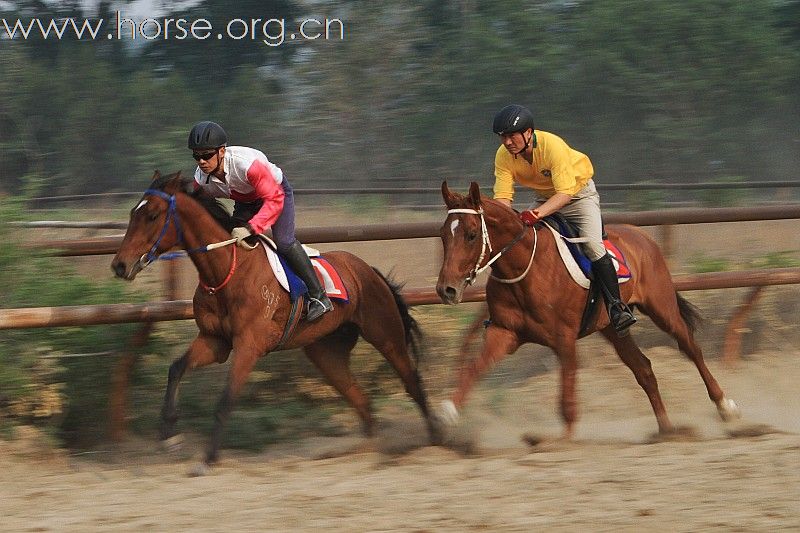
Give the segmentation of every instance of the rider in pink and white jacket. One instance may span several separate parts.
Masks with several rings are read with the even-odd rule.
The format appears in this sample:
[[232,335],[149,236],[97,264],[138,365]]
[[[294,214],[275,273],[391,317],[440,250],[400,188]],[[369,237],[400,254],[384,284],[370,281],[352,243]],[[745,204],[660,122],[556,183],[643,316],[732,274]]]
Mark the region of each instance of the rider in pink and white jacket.
[[227,135],[223,128],[214,122],[204,121],[195,125],[189,134],[188,146],[198,164],[194,177],[196,188],[201,188],[214,197],[234,199],[233,219],[238,223],[232,232],[232,237],[237,238],[237,245],[247,249],[255,248],[244,240],[249,236],[262,233],[271,228],[279,253],[286,258],[292,268],[305,283],[309,291],[309,302],[306,319],[313,322],[333,307],[314,271],[312,264],[295,235],[295,214],[293,192],[281,169],[269,160],[265,154],[257,149],[240,146],[227,146]]

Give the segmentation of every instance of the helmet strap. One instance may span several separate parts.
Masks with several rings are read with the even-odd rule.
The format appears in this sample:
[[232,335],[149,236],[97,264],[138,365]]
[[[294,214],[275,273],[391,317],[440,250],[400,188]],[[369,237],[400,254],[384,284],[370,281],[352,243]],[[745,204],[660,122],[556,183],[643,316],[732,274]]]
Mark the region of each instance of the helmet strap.
[[219,169],[222,163],[222,160],[223,156],[220,156],[219,151],[221,147],[216,148],[218,162],[216,166],[209,174],[216,174],[216,173]]
[[[534,133],[532,131],[532,135],[530,139],[526,141],[524,147],[517,152],[513,154],[514,158],[523,154],[527,151],[528,147],[531,146],[536,147],[536,138]],[[524,132],[520,132],[522,133],[524,140]]]

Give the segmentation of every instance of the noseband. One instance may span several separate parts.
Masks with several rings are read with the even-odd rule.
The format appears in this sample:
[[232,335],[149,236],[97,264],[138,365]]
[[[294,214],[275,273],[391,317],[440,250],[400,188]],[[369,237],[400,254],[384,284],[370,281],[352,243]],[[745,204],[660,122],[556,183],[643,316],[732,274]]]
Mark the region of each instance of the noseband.
[[[483,209],[478,210],[463,208],[449,209],[447,214],[472,214],[480,216],[481,222],[481,232],[482,236],[481,251],[475,266],[470,272],[467,282],[470,286],[473,284],[478,275],[486,270],[512,247],[523,238],[527,230],[528,226],[524,224],[522,232],[500,250],[497,254],[487,261],[485,265],[481,266],[487,251],[492,253],[492,247],[486,222]],[[534,230],[534,242],[530,259],[526,269],[522,274],[514,278],[508,279],[499,278],[490,274],[490,278],[501,283],[510,284],[521,281],[528,273],[531,267],[536,250],[536,246],[538,241],[538,232]]]

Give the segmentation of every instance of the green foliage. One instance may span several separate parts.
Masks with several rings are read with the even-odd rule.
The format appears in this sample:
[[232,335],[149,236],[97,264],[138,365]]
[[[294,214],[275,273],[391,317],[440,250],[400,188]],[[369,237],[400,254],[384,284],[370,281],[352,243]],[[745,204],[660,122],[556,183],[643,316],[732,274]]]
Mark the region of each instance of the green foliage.
[[753,260],[751,268],[761,269],[776,268],[781,268],[800,267],[800,258],[797,251],[780,251],[767,254],[765,256],[757,258]]
[[[652,189],[632,189],[625,194],[625,204],[629,209],[636,210],[654,210],[663,208],[665,202],[664,191]],[[643,184],[648,182],[639,182]]]
[[766,255],[747,258],[742,258],[735,263],[727,259],[702,256],[697,256],[691,259],[690,264],[690,271],[694,273],[716,272],[746,269],[761,269],[784,268],[796,267],[800,266],[800,258],[797,251],[781,251],[764,254]]
[[[134,325],[50,328],[31,330],[9,330],[0,332],[0,418],[5,423],[35,424],[71,443],[87,443],[104,436],[111,369],[115,362],[114,356],[69,357],[74,354],[100,353],[105,352],[117,353],[128,344]],[[21,220],[18,202],[11,200],[0,207],[0,266],[12,282],[0,295],[0,307],[30,307],[108,303],[139,301],[142,297],[127,293],[119,283],[93,281],[73,271],[63,259],[34,257],[20,249],[15,242],[15,232],[8,222]]]
[[380,215],[386,211],[389,201],[386,197],[378,195],[355,195],[346,199],[339,197],[333,206],[338,210],[351,213],[354,215],[362,215],[368,217],[374,217]]
[[[710,207],[733,207],[745,204],[748,197],[748,193],[742,189],[730,187],[723,189],[714,189],[702,190],[698,192],[697,197],[700,201],[702,205]],[[711,183],[743,183],[747,180],[742,176],[721,176],[707,180]]]
[[747,128],[762,124],[764,111],[780,104],[790,92],[793,51],[783,45],[780,32],[775,31],[776,20],[769,1],[743,3],[730,0],[707,2],[680,0],[676,2],[586,2],[584,14],[576,22],[578,43],[581,49],[594,51],[579,72],[585,81],[583,85],[601,93],[588,101],[617,102],[612,114],[628,121],[627,130],[635,133],[640,139],[631,139],[647,149],[647,157],[640,162],[639,170],[658,179],[668,179],[675,175],[700,180],[709,172],[708,161],[725,159],[731,167],[752,176],[761,167],[750,151],[741,150],[742,143],[748,141]]
[[[287,29],[306,16],[340,18],[344,24],[344,40],[296,41],[272,48],[252,39],[157,41],[130,46],[115,39],[90,42],[3,41],[0,51],[0,162],[7,176],[0,188],[39,194],[99,192],[112,189],[131,190],[157,168],[167,171],[195,168],[184,147],[186,131],[198,119],[222,121],[234,142],[263,148],[287,173],[295,186],[346,184],[350,186],[396,184],[429,185],[454,176],[479,180],[490,177],[497,141],[488,129],[493,112],[513,100],[533,107],[538,127],[558,133],[591,157],[599,178],[618,182],[707,180],[715,160],[745,179],[786,179],[800,163],[793,132],[799,107],[800,52],[795,1],[677,0],[673,2],[635,2],[616,0],[571,2],[473,1],[367,3],[359,0],[332,0],[308,5],[286,0],[206,3],[164,15],[197,19],[200,13],[220,27],[231,18],[285,17]],[[24,2],[15,3],[4,16],[85,16],[74,3]]]
[[698,256],[689,261],[689,270],[693,273],[698,273],[719,272],[731,270],[731,266],[728,260],[720,258],[711,258],[703,256]]

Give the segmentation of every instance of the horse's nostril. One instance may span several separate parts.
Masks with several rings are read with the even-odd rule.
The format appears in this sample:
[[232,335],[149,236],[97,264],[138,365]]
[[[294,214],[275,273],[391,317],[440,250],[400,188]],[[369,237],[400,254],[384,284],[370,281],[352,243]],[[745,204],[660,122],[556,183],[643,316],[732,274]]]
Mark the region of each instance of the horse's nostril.
[[449,286],[445,288],[445,296],[450,300],[454,299],[456,296],[457,292],[455,288]]
[[112,264],[112,269],[117,277],[124,277],[126,270],[126,266],[124,262],[119,262],[113,265]]

